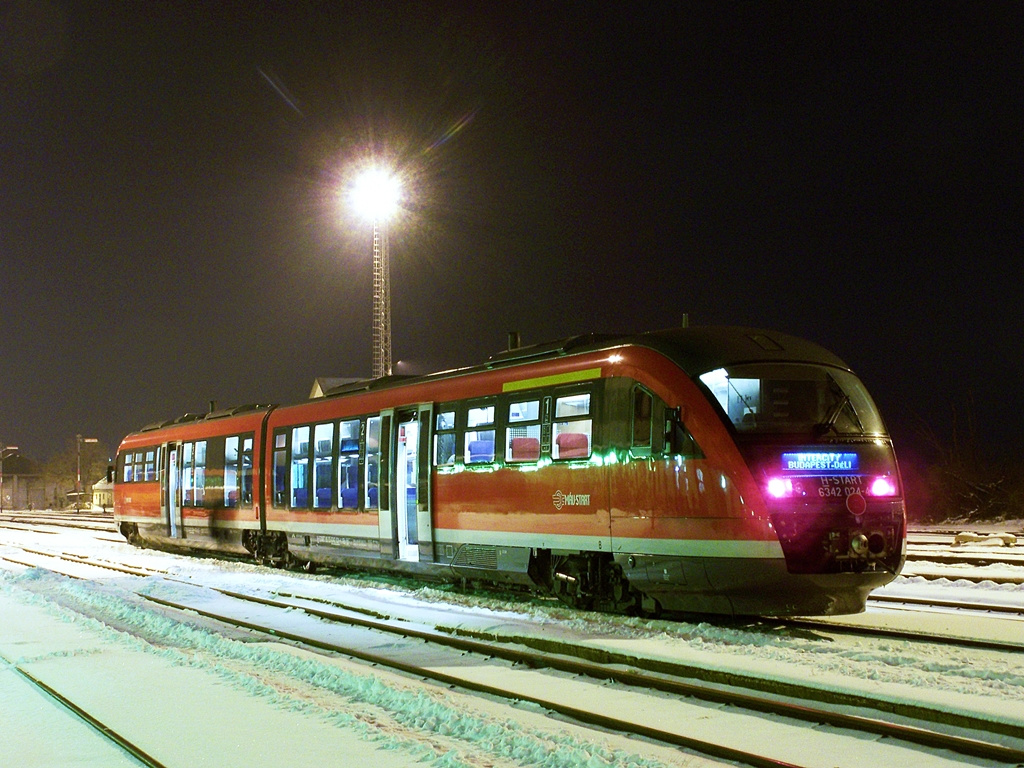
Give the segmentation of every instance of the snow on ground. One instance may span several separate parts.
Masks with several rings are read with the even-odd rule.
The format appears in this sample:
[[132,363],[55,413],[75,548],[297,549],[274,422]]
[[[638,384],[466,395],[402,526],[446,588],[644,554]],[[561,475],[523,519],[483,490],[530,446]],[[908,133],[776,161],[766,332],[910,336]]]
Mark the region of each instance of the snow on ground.
[[[246,635],[211,631],[198,619],[191,627],[170,619],[128,590],[146,591],[166,597],[196,587],[153,579],[141,590],[137,578],[112,575],[101,587],[0,561],[0,710],[5,721],[3,757],[21,768],[49,765],[119,765],[100,742],[83,749],[61,716],[41,701],[12,670],[13,662],[70,688],[88,704],[113,713],[131,734],[145,722],[155,750],[168,747],[159,740],[189,738],[189,765],[252,765],[281,750],[297,765],[337,754],[370,765],[508,766],[705,765],[704,761],[678,752],[554,723],[543,714],[417,684],[401,676],[271,643],[253,643]],[[616,652],[662,658],[728,674],[750,674],[833,691],[863,692],[1024,726],[1024,660],[1003,653],[947,647],[924,650],[904,641],[849,638],[831,639],[818,632],[769,631],[762,625],[672,622],[580,613],[535,598],[465,594],[443,587],[280,572],[241,563],[191,558],[131,548],[109,535],[100,540],[82,531],[50,535],[0,529],[0,555],[14,554],[9,542],[127,561],[165,571],[182,581],[270,595],[294,593],[357,605],[428,625],[508,635],[584,641]],[[953,579],[933,581],[913,576],[897,578],[885,593],[953,599],[963,595],[1024,606],[1024,587]],[[922,613],[921,621],[941,624],[954,637],[1018,631],[1022,623]],[[904,619],[880,609],[848,620],[882,624]]]
[[[642,749],[623,738],[583,732],[524,709],[511,719],[505,707],[481,699],[422,684],[384,670],[303,651],[279,643],[253,642],[242,634],[208,630],[201,620],[186,626],[115,587],[100,588],[33,569],[18,574],[0,569],[0,657],[0,694],[5,718],[16,710],[39,717],[40,697],[17,678],[10,665],[17,664],[99,717],[106,726],[130,736],[147,754],[175,756],[174,766],[247,766],[270,763],[363,765],[387,768],[421,763],[447,767],[533,765],[566,768],[612,766],[704,765],[662,748]],[[31,766],[118,765],[96,745],[80,750],[81,734],[63,730],[67,718],[49,708],[39,728],[4,729],[3,764],[27,768]]]

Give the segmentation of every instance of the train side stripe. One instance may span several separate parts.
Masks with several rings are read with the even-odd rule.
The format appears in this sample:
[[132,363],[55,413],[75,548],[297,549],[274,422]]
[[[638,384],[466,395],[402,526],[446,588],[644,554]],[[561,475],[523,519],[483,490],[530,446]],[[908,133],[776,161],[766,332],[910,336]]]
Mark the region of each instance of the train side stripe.
[[640,538],[636,539],[614,538],[613,552],[620,553],[715,558],[764,559],[784,559],[784,554],[778,541],[735,540],[680,540]]
[[784,557],[781,547],[776,541],[732,540],[685,540],[637,538],[633,539],[615,538],[613,542],[607,537],[549,534],[516,534],[503,532],[434,529],[435,542],[439,544],[470,544],[578,551],[584,550],[631,554],[694,557],[756,559],[780,559]]
[[503,383],[502,392],[509,392],[588,380],[601,377],[602,368],[598,367],[563,373],[524,379]]
[[370,526],[365,524],[328,523],[286,523],[274,522],[268,527],[272,531],[281,531],[291,534],[330,535],[377,542],[377,525]]

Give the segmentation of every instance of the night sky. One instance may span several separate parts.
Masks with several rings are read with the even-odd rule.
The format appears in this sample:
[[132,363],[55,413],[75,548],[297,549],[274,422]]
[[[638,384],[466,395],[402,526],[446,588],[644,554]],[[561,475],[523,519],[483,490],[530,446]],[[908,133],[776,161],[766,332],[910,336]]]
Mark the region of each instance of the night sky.
[[504,3],[211,2],[10,0],[0,3],[0,440],[41,461],[81,433],[114,449],[124,434],[145,424],[218,405],[304,400],[317,376],[369,376],[371,363],[371,225],[355,215],[345,196],[357,167],[373,159],[389,162],[407,181],[401,214],[391,227],[394,356],[397,372],[424,372],[475,363],[504,348],[507,330],[518,329],[525,344],[587,332],[633,332],[681,324],[741,324],[772,328],[813,339],[844,357],[871,389],[902,450],[927,453],[928,436],[970,435],[995,458],[1017,458],[1024,447],[1024,381],[1021,334],[1024,191],[1024,3]]

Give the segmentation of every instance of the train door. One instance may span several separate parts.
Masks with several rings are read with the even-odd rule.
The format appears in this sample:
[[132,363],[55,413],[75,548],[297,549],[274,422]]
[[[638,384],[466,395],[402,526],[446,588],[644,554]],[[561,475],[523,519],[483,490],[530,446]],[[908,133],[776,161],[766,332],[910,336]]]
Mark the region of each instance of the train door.
[[380,500],[380,535],[383,552],[390,544],[390,552],[399,559],[412,562],[433,559],[433,539],[430,498],[430,439],[431,405],[425,405],[412,409],[381,412],[381,443],[379,492]]
[[435,560],[432,518],[432,484],[431,479],[433,432],[434,419],[433,405],[419,405],[418,412],[418,439],[416,478],[417,482],[415,507],[416,535],[418,541],[419,559],[433,562]]
[[163,453],[166,458],[163,474],[162,488],[164,501],[162,510],[168,525],[168,530],[170,538],[180,538],[183,534],[181,516],[180,474],[180,464],[181,446],[179,442],[165,445]]
[[418,523],[417,518],[419,430],[419,423],[416,412],[402,412],[397,415],[394,439],[394,449],[393,486],[394,490],[393,505],[396,527],[399,559],[416,562],[419,558]]
[[[380,548],[382,557],[395,557],[395,528],[392,516],[393,503],[391,491],[392,462],[391,457],[394,453],[392,449],[393,439],[392,428],[395,418],[395,410],[387,409],[380,413],[377,432],[378,438],[376,470],[377,474],[376,483]],[[372,466],[367,462],[367,486],[369,490],[371,481],[369,475]],[[367,452],[369,453],[372,434],[367,435]]]
[[652,515],[665,514],[652,495],[658,475],[657,459],[664,441],[655,430],[655,401],[653,395],[645,388],[637,384],[632,387],[629,393],[628,435],[624,435],[628,447],[626,460],[618,463],[611,469],[611,522],[612,548],[614,552],[631,551],[636,539],[648,536],[653,521]]

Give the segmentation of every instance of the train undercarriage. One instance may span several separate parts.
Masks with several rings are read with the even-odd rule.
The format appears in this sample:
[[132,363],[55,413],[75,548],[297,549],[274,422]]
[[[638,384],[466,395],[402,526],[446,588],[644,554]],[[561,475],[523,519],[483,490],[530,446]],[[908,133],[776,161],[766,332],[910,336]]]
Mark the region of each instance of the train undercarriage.
[[500,570],[493,558],[487,568],[478,551],[472,567],[458,553],[447,562],[406,562],[364,552],[322,549],[315,551],[301,545],[289,546],[289,536],[282,532],[241,531],[231,547],[226,549],[223,542],[174,539],[140,529],[133,523],[121,523],[120,531],[132,545],[178,550],[199,548],[252,556],[256,564],[311,572],[319,566],[394,572],[437,581],[515,585],[548,595],[573,608],[611,613],[652,616],[666,612],[677,614],[750,616],[763,615],[820,615],[862,612],[868,592],[892,578],[888,572],[791,574],[783,559],[738,559],[612,554],[606,552],[554,551],[547,549],[524,549],[512,561],[519,564],[515,570]]

